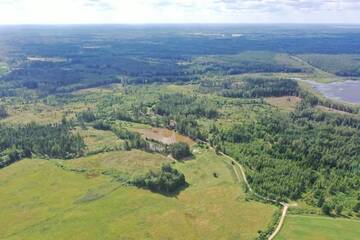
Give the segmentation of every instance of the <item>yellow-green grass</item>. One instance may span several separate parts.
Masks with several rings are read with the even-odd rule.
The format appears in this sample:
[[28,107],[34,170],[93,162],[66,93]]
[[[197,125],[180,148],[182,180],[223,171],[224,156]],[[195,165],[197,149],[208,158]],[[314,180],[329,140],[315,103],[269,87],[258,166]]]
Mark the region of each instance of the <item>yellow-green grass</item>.
[[41,102],[33,102],[29,103],[11,105],[7,106],[7,110],[9,115],[8,117],[1,120],[0,122],[9,123],[14,123],[25,124],[33,122],[45,124],[50,123],[55,123],[60,122],[65,114],[68,118],[74,118],[77,112],[83,111],[94,106],[84,103],[74,103],[68,104],[64,106],[52,106],[45,104]]
[[264,100],[269,104],[278,108],[281,110],[288,112],[294,111],[298,105],[301,101],[302,100],[298,97],[290,96],[287,96],[283,97],[269,97]]
[[360,235],[360,221],[351,219],[335,218],[326,217],[318,216],[294,215],[288,215],[286,218],[285,224],[276,240],[340,240],[358,240]]
[[165,163],[170,163],[170,160],[166,157],[160,154],[150,153],[138,150],[132,150],[130,151],[115,151],[102,153],[85,157],[84,157],[69,161],[65,160],[60,162],[66,167],[72,169],[80,169],[93,171],[97,171],[116,170],[125,173],[129,175],[138,175],[153,169],[153,170],[158,169]]
[[[175,167],[181,170],[185,175],[189,186],[175,197],[168,197],[133,187],[123,186],[109,177],[101,176],[96,177],[78,173],[70,172],[56,166],[51,161],[39,160],[24,160],[14,164],[0,171],[0,239],[37,239],[75,239],[79,240],[104,239],[182,239],[186,240],[199,239],[254,239],[257,235],[257,231],[266,228],[275,210],[273,206],[255,202],[245,202],[245,195],[237,182],[231,170],[222,159],[213,153],[198,149],[196,159],[188,162],[176,163]],[[214,177],[213,172],[218,173],[218,178]]]
[[123,141],[118,138],[113,132],[109,131],[98,130],[91,127],[87,127],[86,129],[76,128],[73,133],[78,133],[83,139],[86,146],[86,151],[90,153],[102,151],[107,150],[115,150],[121,148]]

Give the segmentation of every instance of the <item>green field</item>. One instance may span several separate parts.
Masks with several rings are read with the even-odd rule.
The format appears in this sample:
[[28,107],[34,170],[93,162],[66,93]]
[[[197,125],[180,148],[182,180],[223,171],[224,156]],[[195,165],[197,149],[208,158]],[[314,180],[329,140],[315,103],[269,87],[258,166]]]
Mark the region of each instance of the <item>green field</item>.
[[[84,173],[77,173],[59,168],[53,161],[41,160],[22,160],[0,171],[0,239],[139,239],[254,239],[257,235],[257,231],[265,229],[275,210],[273,206],[245,200],[245,195],[228,165],[219,157],[205,149],[196,149],[196,159],[188,162],[175,164],[185,175],[189,186],[175,197],[168,197],[148,191],[124,185],[109,177],[101,175],[91,175]],[[150,161],[157,162],[159,157],[137,151],[131,152],[126,162],[126,153],[105,153],[101,155],[67,162],[70,164],[95,167],[102,166],[119,168],[123,163],[124,167],[132,165],[129,161],[135,161],[139,164]],[[214,172],[218,174],[218,179],[213,176]]]
[[286,219],[285,224],[279,235],[275,240],[299,240],[297,239],[306,240],[355,240],[359,239],[360,233],[360,220],[355,220],[339,218],[335,218],[316,216],[290,215],[288,215]]
[[305,54],[299,56],[299,57],[313,66],[329,73],[335,74],[339,76],[347,76],[360,77],[360,63],[359,59],[360,55],[344,54],[335,55],[327,54]]
[[171,160],[160,154],[153,154],[138,150],[127,151],[129,152],[124,151],[106,152],[69,161],[60,161],[64,166],[71,169],[80,169],[88,171],[97,172],[115,170],[128,175],[135,175],[143,173],[152,170],[159,169],[163,164],[170,163]]

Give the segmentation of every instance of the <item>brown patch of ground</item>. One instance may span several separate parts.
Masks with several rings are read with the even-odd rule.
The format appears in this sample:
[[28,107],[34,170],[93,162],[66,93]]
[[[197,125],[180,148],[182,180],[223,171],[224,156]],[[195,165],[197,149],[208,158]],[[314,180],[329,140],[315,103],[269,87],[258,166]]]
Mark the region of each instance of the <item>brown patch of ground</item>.
[[178,142],[182,142],[187,144],[191,146],[192,145],[196,143],[193,140],[188,137],[179,134],[174,131],[168,130],[170,129],[160,128],[150,128],[148,129],[135,129],[135,131],[139,133],[145,138],[151,139],[166,144],[173,144]]
[[291,111],[295,110],[296,106],[301,102],[301,98],[293,96],[286,96],[282,97],[271,97],[265,98],[265,101],[269,104],[271,105],[279,108],[286,111]]

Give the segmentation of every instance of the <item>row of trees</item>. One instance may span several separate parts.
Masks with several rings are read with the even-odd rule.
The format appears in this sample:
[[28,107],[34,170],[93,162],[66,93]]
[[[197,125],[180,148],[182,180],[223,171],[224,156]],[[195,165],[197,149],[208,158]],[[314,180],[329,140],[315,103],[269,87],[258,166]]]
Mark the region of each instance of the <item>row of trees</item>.
[[250,78],[239,81],[234,81],[226,80],[221,82],[209,81],[203,81],[200,86],[202,90],[207,91],[213,89],[221,95],[225,97],[236,98],[251,98],[270,97],[291,96],[295,96],[299,95],[300,90],[298,85],[296,81],[288,79],[277,79],[255,78]]

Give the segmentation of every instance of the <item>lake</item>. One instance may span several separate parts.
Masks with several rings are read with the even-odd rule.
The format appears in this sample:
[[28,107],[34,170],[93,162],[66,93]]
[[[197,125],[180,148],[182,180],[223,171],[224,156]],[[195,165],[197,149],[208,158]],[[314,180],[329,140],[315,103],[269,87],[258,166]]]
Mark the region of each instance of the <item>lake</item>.
[[360,81],[349,81],[330,83],[331,84],[318,83],[311,81],[306,81],[311,83],[315,90],[316,90],[328,98],[342,101],[351,103],[360,104]]

